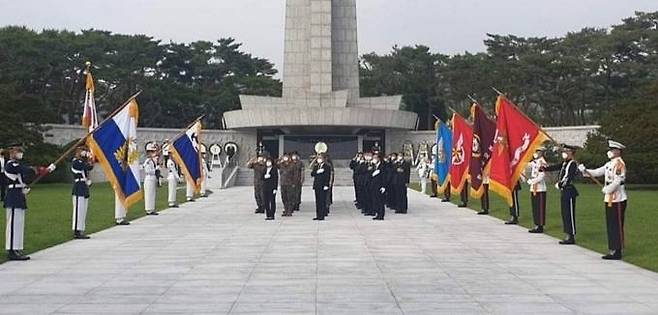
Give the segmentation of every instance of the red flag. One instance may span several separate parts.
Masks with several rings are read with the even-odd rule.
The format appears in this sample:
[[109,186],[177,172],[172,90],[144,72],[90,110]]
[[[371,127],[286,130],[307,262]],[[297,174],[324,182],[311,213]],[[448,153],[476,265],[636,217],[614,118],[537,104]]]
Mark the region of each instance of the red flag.
[[473,132],[471,127],[462,116],[456,113],[453,116],[452,162],[450,170],[450,180],[451,190],[460,193],[464,187],[465,182],[468,178],[471,155],[472,150]]
[[504,198],[511,207],[513,203],[512,198],[512,192],[528,162],[532,159],[532,155],[540,145],[549,138],[541,128],[518,109],[513,103],[503,96],[499,96],[496,104],[497,122],[496,134],[494,140],[494,148],[492,157],[490,163],[490,188]]
[[484,192],[483,181],[485,176],[489,176],[489,163],[493,149],[493,145],[496,128],[496,123],[488,118],[481,106],[477,104],[473,104],[471,111],[473,119],[473,136],[472,157],[470,163],[471,194],[476,198],[480,198]]

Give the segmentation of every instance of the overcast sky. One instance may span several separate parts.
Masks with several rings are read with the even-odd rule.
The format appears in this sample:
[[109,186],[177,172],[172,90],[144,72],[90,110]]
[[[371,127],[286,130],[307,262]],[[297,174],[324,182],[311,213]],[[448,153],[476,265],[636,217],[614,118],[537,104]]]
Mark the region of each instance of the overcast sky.
[[[621,19],[632,15],[636,11],[658,11],[658,0],[411,0],[358,0],[360,52],[388,52],[393,45],[422,44],[429,45],[435,51],[451,54],[467,51],[476,52],[484,50],[483,40],[488,33],[554,37],[589,26],[604,27],[620,23]],[[0,25],[24,25],[34,29],[53,28],[75,30],[93,28],[131,34],[146,34],[165,41],[188,42],[198,40],[211,40],[231,36],[244,43],[244,48],[255,55],[272,60],[280,70],[283,57],[283,37],[285,0],[57,0],[0,0]]]

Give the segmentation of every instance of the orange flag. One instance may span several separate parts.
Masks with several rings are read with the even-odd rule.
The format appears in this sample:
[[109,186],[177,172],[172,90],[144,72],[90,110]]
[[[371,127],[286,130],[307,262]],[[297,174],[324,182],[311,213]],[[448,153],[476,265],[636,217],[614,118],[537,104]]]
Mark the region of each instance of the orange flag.
[[450,180],[451,190],[460,193],[464,187],[465,182],[468,178],[471,156],[472,152],[473,132],[472,128],[463,117],[456,113],[453,116],[452,162],[450,170]]
[[494,148],[490,164],[490,188],[501,196],[512,207],[512,192],[518,181],[528,162],[532,159],[532,155],[540,145],[549,138],[541,128],[518,109],[513,103],[503,96],[499,96],[496,105],[497,123],[496,133],[494,139]]

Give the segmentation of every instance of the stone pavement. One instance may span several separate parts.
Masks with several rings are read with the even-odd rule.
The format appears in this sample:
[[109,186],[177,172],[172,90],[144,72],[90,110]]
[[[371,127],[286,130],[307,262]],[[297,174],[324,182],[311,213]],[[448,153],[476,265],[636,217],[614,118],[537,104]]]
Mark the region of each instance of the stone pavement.
[[126,227],[117,227],[95,234],[87,241],[73,241],[34,254],[30,263],[11,262],[0,265],[0,313],[25,314],[62,313],[225,314],[460,314],[505,313],[509,314],[616,313],[658,313],[658,275],[622,262],[603,262],[599,254],[577,247],[559,247],[555,239],[542,235],[530,235],[523,228],[505,226],[500,221],[430,199],[416,192],[410,192],[410,213],[406,215],[387,214],[387,221],[376,222],[362,216],[352,208],[352,188],[337,188],[333,214],[324,222],[312,221],[312,191],[305,190],[302,214],[266,223],[262,216],[253,214],[252,189],[245,187],[220,191],[205,199],[163,212],[160,216],[143,218]]

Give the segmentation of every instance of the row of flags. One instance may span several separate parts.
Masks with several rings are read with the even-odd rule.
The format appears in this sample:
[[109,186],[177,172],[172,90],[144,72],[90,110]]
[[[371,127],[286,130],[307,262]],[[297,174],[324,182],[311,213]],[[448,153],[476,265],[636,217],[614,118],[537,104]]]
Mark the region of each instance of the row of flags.
[[[125,103],[112,113],[104,121],[99,122],[94,96],[94,80],[88,63],[85,73],[86,89],[82,118],[82,125],[87,131],[86,142],[90,149],[94,158],[100,165],[124,207],[128,208],[143,198],[141,187],[141,173],[140,154],[137,143],[137,130],[139,119],[139,106],[136,99],[138,94],[131,97]],[[197,192],[200,190],[203,172],[200,146],[202,129],[202,117],[198,118],[180,134],[173,138],[169,148],[173,158],[180,167],[186,178],[187,182],[192,184]]]
[[536,149],[549,139],[545,132],[516,106],[504,96],[500,94],[496,103],[496,121],[489,119],[480,104],[474,104],[471,108],[472,124],[459,114],[454,112],[451,122],[452,130],[446,123],[438,122],[436,130],[437,138],[437,153],[434,167],[441,192],[450,185],[451,190],[460,193],[464,189],[469,189],[464,183],[470,181],[470,193],[477,198],[481,197],[484,192],[484,185],[485,177],[489,179],[490,189],[498,194],[511,206],[513,202],[512,193],[527,165]]

